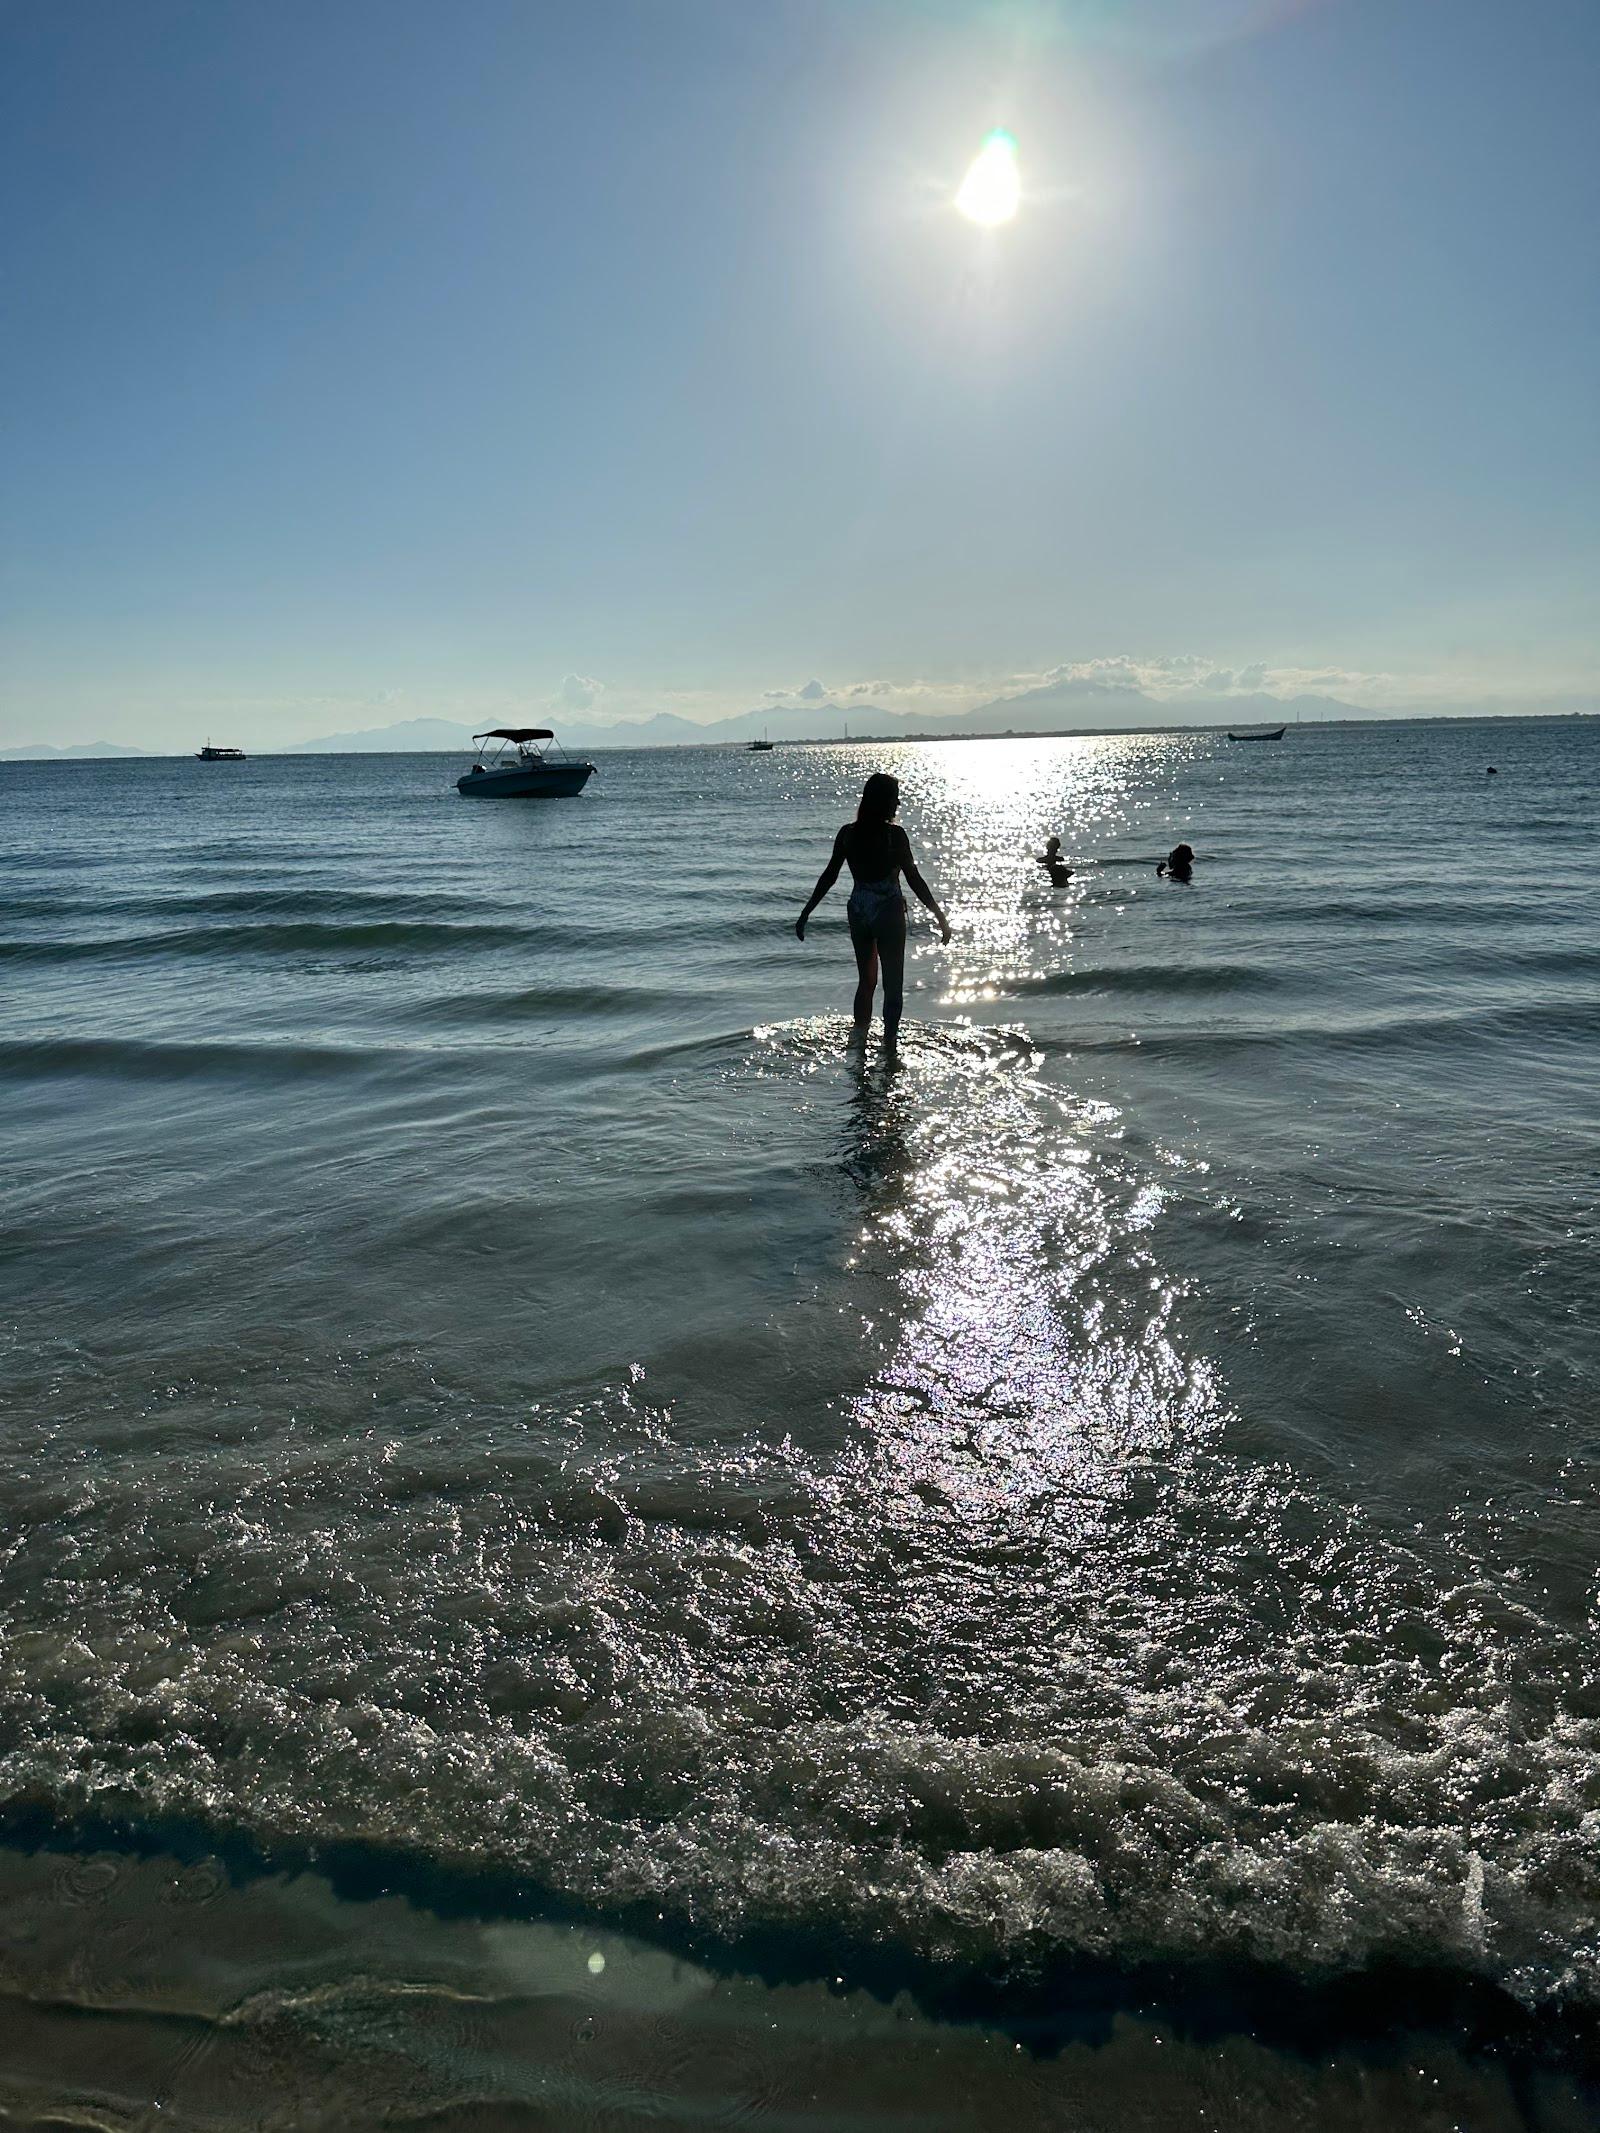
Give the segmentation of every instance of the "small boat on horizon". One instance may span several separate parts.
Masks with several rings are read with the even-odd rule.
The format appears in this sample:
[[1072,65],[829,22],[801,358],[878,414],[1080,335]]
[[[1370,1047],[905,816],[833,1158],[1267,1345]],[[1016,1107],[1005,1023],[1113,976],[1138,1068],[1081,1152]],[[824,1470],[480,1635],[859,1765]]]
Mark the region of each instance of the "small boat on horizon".
[[1287,727],[1281,724],[1275,727],[1261,727],[1229,730],[1228,737],[1231,741],[1261,741],[1282,739]]
[[208,738],[201,750],[197,751],[196,759],[209,762],[241,762],[247,760],[245,751],[237,747],[213,745]]
[[769,738],[763,737],[749,741],[747,752],[769,752],[776,746]]
[[[570,797],[578,795],[597,767],[590,762],[568,758],[556,743],[551,729],[494,729],[472,737],[480,755],[469,772],[457,780],[457,792],[464,796],[505,797]],[[502,745],[485,761],[484,746],[490,739]],[[554,757],[548,748],[539,744],[554,745]]]

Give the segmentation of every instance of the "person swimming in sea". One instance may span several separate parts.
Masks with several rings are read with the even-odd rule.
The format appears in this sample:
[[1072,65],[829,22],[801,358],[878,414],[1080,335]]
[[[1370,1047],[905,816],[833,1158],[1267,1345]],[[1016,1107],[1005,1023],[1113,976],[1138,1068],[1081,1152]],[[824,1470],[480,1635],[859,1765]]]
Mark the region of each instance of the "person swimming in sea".
[[871,1022],[874,996],[881,972],[885,1042],[895,1041],[902,1012],[907,910],[898,878],[902,876],[937,921],[944,944],[952,938],[949,921],[917,869],[905,830],[895,821],[899,804],[899,781],[885,773],[875,773],[866,780],[856,818],[838,830],[830,857],[795,925],[796,937],[804,942],[808,918],[834,885],[843,866],[849,865],[853,884],[846,911],[859,974],[852,1011],[857,1028],[864,1030]]
[[1043,853],[1034,855],[1036,863],[1047,872],[1053,886],[1066,886],[1071,878],[1071,867],[1061,858],[1061,838],[1057,835],[1050,835]]
[[1185,842],[1174,847],[1165,860],[1159,863],[1156,870],[1158,875],[1175,881],[1188,883],[1191,879],[1195,856],[1191,846]]

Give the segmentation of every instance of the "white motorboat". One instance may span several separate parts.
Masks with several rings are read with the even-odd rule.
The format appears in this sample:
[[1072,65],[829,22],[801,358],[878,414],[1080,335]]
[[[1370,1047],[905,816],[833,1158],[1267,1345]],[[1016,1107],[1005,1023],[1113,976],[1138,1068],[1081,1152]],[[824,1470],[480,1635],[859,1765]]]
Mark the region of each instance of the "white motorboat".
[[[509,797],[576,797],[596,768],[592,763],[568,757],[555,743],[555,736],[550,729],[495,729],[472,737],[480,755],[469,772],[457,780],[457,790],[464,796]],[[501,744],[490,754],[486,751],[489,742]]]

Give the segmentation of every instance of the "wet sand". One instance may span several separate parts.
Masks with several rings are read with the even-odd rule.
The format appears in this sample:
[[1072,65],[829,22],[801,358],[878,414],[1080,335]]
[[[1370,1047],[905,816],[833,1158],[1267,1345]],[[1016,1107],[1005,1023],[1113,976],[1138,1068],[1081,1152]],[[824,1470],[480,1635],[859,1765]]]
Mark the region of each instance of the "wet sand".
[[1403,1985],[1392,1998],[1393,2030],[1330,2046],[1250,2033],[1250,2025],[1305,2030],[1309,2007],[1212,2008],[1198,2034],[1192,1992],[1182,2025],[1156,2007],[1117,2006],[1115,1982],[1085,1980],[1077,2003],[1019,1999],[1031,2011],[1002,2027],[932,2018],[909,1990],[869,1992],[841,1977],[776,1984],[576,1920],[440,1915],[395,1892],[352,1902],[317,1872],[242,1872],[215,1857],[46,1849],[0,1851],[0,2114],[16,2128],[602,2127],[665,2124],[813,2127],[1180,2129],[1404,2133],[1589,2133],[1600,2097],[1580,2039],[1458,2035],[1410,2025]]

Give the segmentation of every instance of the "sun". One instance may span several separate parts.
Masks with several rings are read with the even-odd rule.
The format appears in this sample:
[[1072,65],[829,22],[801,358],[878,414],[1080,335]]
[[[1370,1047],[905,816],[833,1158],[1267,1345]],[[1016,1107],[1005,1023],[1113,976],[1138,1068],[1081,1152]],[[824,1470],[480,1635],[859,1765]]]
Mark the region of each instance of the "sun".
[[955,195],[955,206],[962,215],[981,227],[995,227],[1015,219],[1020,202],[1021,190],[1015,139],[1007,132],[997,128],[987,136]]

